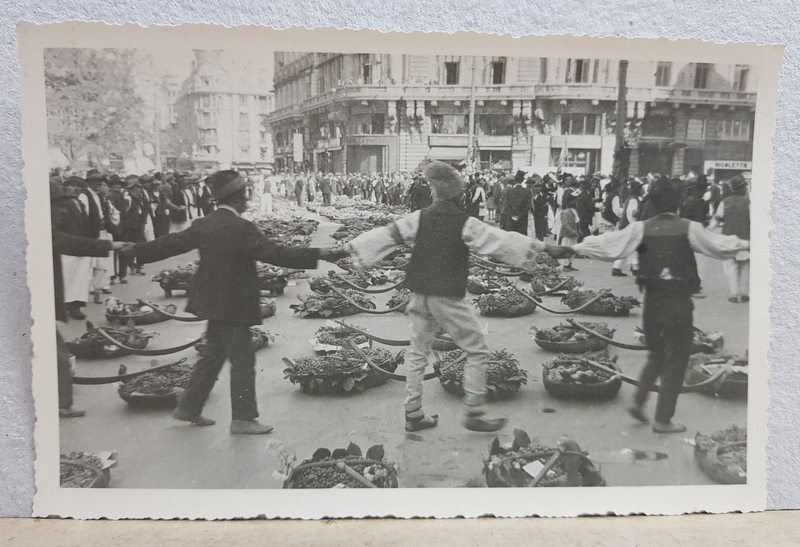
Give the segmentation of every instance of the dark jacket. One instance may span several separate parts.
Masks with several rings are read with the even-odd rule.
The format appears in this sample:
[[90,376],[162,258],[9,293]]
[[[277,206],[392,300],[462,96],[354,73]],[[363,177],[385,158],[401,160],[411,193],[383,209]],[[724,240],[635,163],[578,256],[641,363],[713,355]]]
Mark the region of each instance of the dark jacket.
[[260,285],[256,269],[256,261],[266,262],[279,266],[303,269],[316,269],[320,249],[287,247],[278,244],[268,238],[251,222],[241,218],[228,209],[219,209],[208,216],[195,221],[186,230],[168,235],[154,241],[136,246],[136,254],[140,263],[150,263],[198,249],[201,256],[186,310],[200,317],[237,324],[254,325],[262,323],[259,303]]
[[504,211],[509,217],[522,217],[526,215],[531,206],[531,192],[525,187],[516,185],[509,189],[503,201],[504,205]]
[[83,228],[81,219],[75,216],[82,217],[74,199],[65,196],[51,199],[51,219],[53,258],[54,290],[56,321],[67,321],[67,313],[64,300],[64,292],[63,273],[60,255],[79,256],[106,256],[112,247],[111,241],[84,237],[80,233]]

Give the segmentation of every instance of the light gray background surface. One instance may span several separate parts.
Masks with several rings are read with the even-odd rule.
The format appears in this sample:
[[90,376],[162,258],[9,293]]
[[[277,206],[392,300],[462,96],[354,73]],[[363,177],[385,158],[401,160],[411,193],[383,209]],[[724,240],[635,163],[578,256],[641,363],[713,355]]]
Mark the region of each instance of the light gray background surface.
[[416,30],[437,31],[473,30],[493,33],[607,35],[638,37],[700,38],[718,41],[746,41],[787,45],[781,76],[773,147],[775,175],[773,186],[771,262],[773,273],[772,331],[769,429],[770,443],[767,456],[768,506],[773,509],[800,508],[800,406],[797,395],[800,384],[800,367],[795,356],[800,355],[800,287],[798,241],[800,190],[795,185],[800,172],[797,150],[800,143],[800,4],[795,0],[763,0],[759,2],[703,0],[530,0],[524,3],[507,0],[400,0],[371,3],[365,0],[235,0],[171,0],[167,2],[124,0],[105,2],[98,0],[0,0],[0,226],[0,479],[0,516],[29,516],[34,493],[33,458],[34,407],[30,389],[30,300],[26,282],[24,210],[25,199],[46,200],[43,196],[26,196],[21,174],[19,94],[19,73],[15,27],[18,21],[101,20],[111,23],[136,22],[143,25],[197,22],[270,25],[281,28],[300,25],[406,31]]

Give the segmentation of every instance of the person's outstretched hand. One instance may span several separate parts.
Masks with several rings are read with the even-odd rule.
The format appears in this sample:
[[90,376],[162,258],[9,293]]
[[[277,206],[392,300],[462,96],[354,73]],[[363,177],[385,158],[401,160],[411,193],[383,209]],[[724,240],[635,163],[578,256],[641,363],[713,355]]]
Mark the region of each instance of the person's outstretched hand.
[[555,259],[569,258],[575,254],[571,247],[558,245],[546,244],[545,248],[545,252]]
[[[112,245],[114,250],[117,250],[121,256],[125,256],[128,260],[133,261],[136,257],[136,251],[134,243],[126,242],[114,242]],[[117,247],[118,244],[121,247]]]
[[332,263],[349,256],[348,252],[342,248],[322,248],[320,251],[320,259],[325,261],[332,262]]

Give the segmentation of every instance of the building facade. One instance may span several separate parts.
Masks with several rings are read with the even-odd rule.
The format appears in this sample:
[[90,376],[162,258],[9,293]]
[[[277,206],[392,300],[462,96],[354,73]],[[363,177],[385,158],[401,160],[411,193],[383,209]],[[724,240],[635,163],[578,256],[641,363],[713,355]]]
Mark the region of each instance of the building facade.
[[182,84],[175,106],[178,133],[182,149],[180,155],[196,169],[258,169],[271,168],[273,161],[273,144],[270,126],[267,122],[267,115],[274,110],[274,97],[271,91],[271,70],[232,52],[197,50],[190,75]]
[[[473,166],[531,170],[540,173],[561,169],[575,173],[611,172],[614,151],[619,62],[602,59],[449,56],[445,55],[354,54],[276,52],[275,61],[276,110],[268,117],[273,132],[276,168],[344,172],[378,172],[415,171],[424,160],[437,159],[457,164],[472,160]],[[749,66],[669,62],[630,62],[627,70],[625,132],[631,153],[631,173],[642,175],[651,172],[680,176],[690,170],[715,171],[718,178],[750,169],[757,73]]]

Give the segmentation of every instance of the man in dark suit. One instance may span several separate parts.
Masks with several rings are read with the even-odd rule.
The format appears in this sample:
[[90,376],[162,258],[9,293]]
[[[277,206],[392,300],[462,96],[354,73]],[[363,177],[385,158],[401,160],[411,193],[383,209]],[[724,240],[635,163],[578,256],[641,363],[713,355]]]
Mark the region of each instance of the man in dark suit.
[[175,418],[201,426],[214,425],[214,421],[202,416],[202,408],[226,359],[231,360],[231,389],[232,417],[230,432],[236,434],[268,434],[273,428],[257,421],[258,414],[255,391],[255,357],[249,327],[261,323],[259,282],[255,262],[260,261],[291,268],[315,269],[319,258],[332,262],[348,255],[336,249],[282,247],[269,239],[253,224],[240,216],[247,208],[247,183],[234,170],[216,172],[207,181],[211,196],[218,204],[217,211],[192,223],[186,230],[168,235],[151,242],[137,245],[125,251],[134,254],[141,263],[154,262],[198,248],[200,260],[186,310],[208,320],[206,354],[196,363],[189,383],[174,414]]
[[504,209],[507,219],[507,231],[514,231],[522,234],[527,235],[528,212],[531,206],[531,194],[529,190],[522,185],[525,176],[524,172],[519,171],[515,177],[515,183],[513,187],[508,190],[504,200]]

